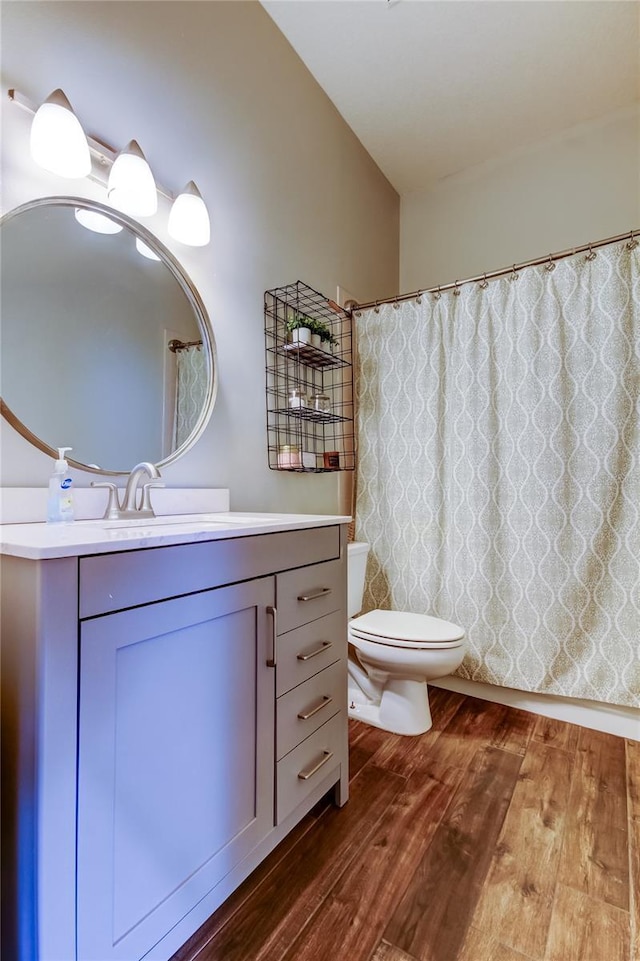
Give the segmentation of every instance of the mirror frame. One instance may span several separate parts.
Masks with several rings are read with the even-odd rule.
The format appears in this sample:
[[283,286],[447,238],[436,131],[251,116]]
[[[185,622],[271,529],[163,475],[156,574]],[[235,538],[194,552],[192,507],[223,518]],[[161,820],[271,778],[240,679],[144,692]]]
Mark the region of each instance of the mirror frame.
[[[152,233],[137,221],[107,205],[85,198],[69,196],[51,196],[40,198],[24,203],[2,215],[0,219],[0,227],[17,215],[39,207],[63,206],[90,210],[105,215],[131,232],[153,250],[170,271],[185,294],[193,310],[202,335],[203,346],[208,352],[211,375],[203,408],[194,429],[181,446],[156,464],[159,469],[171,464],[193,447],[201,436],[212,414],[218,388],[216,344],[209,316],[199,292],[182,266],[170,250]],[[51,457],[58,458],[57,448],[53,448],[32,432],[0,396],[0,413],[11,426],[31,444]],[[127,471],[91,467],[68,457],[69,466],[94,474],[110,476],[127,475]]]

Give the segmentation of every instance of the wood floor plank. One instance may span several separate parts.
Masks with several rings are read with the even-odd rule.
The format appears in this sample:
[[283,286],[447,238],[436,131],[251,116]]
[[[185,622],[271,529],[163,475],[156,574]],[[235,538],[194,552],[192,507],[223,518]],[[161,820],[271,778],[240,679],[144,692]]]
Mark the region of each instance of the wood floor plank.
[[522,761],[519,755],[491,748],[485,748],[477,753],[434,836],[433,840],[384,932],[384,940],[415,956],[420,961],[454,961],[464,940],[486,876]]
[[626,740],[627,795],[628,811],[630,886],[631,944],[631,961],[640,961],[640,741]]
[[564,751],[546,745],[541,741],[532,741],[528,748],[497,844],[495,855],[472,922],[479,929],[491,932],[498,941],[532,958],[543,958],[552,913],[556,878],[562,846],[565,818],[569,802],[571,779],[571,757]]
[[483,931],[471,924],[461,951],[454,961],[537,961],[537,957],[533,959],[500,942],[491,934]]
[[552,718],[537,715],[533,737],[534,739],[566,751],[573,755],[577,749],[578,737],[580,730],[579,726]]
[[446,726],[453,715],[460,706],[467,700],[466,696],[454,691],[436,687],[428,686],[429,701],[432,715],[432,721],[433,727],[437,730],[441,730]]
[[623,738],[581,727],[573,772],[569,812],[566,820],[565,837],[558,879],[562,883],[625,910],[629,908],[629,881],[627,795],[625,772],[625,743]]
[[558,884],[548,943],[544,961],[629,961],[629,913],[564,885]]
[[502,705],[462,696],[456,693],[437,689],[450,696],[442,704],[437,723],[434,716],[434,727],[425,734],[412,738],[406,737],[388,742],[376,752],[376,763],[385,769],[407,775],[416,770],[453,785],[458,784],[477,751],[490,743],[495,731],[510,710]]
[[371,727],[364,723],[355,719],[350,718],[348,722],[349,728],[349,739],[351,746]]
[[427,851],[431,840],[453,794],[453,789],[420,773],[415,773],[407,779],[406,787],[394,800],[371,836],[370,842],[353,861],[313,918],[285,955],[284,961],[316,961],[320,959],[344,957],[352,961],[367,961],[381,938],[388,918],[398,904],[407,885]]
[[[404,787],[405,779],[368,764],[351,783],[349,803],[341,809],[333,808],[326,811],[306,833],[296,847],[295,856],[279,863],[233,915],[230,923],[226,923],[206,945],[198,956],[199,961],[275,961],[283,955],[351,862],[367,844],[371,834],[395,797]],[[203,927],[218,928],[217,912]]]
[[432,710],[433,727],[423,735],[413,736],[406,736],[391,734],[369,726],[370,735],[359,734],[355,745],[358,750],[368,749],[375,744],[375,750],[372,756],[378,766],[407,777],[425,755],[458,710],[466,702],[463,695],[441,689],[430,689],[430,702]]
[[220,907],[210,919],[191,936],[172,957],[170,961],[193,961],[193,959],[204,957],[200,953],[222,927],[228,923],[241,906],[253,896],[259,887],[276,866],[287,859],[297,847],[302,838],[315,822],[316,818],[310,813],[303,818],[283,840]]
[[[375,758],[377,751],[391,738],[397,738],[397,735],[391,735],[387,732],[359,722],[349,720],[349,764],[350,778],[358,773],[366,763]],[[351,730],[355,728],[355,737],[352,739]]]
[[524,755],[536,725],[537,716],[529,712],[510,707],[497,724],[490,742],[490,746]]
[[414,957],[385,941],[381,941],[375,952],[371,957],[371,961],[417,961]]

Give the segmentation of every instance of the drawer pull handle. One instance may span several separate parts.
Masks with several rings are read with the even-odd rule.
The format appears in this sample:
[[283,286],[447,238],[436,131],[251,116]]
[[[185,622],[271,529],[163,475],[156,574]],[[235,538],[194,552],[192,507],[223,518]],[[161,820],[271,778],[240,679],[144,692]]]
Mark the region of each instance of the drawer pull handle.
[[306,654],[298,654],[297,659],[304,662],[310,659],[327,650],[332,646],[332,642],[326,641],[321,642],[321,646],[310,652]]
[[328,595],[332,593],[332,588],[323,587],[311,593],[299,595],[297,598],[298,601],[304,602],[320,598]]
[[332,702],[333,698],[325,695],[321,699],[319,703],[306,712],[302,712],[298,713],[297,717],[302,720],[306,720],[312,717],[330,703]]
[[307,770],[304,770],[298,773],[298,778],[304,780],[311,778],[317,771],[333,757],[333,752],[325,751],[324,750],[322,759],[313,767]]
[[272,606],[267,606],[266,609],[267,614],[271,616],[272,620],[271,652],[271,657],[266,659],[266,666],[274,668],[276,667],[277,657],[277,609]]

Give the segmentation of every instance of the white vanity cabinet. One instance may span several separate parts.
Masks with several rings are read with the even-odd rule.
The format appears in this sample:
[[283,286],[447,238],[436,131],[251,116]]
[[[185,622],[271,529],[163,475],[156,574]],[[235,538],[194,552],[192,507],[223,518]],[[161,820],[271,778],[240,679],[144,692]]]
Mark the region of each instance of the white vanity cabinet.
[[[166,961],[331,787],[339,804],[347,800],[346,635],[346,528],[336,525],[49,560],[3,557],[3,683],[10,696],[8,778],[10,825],[14,839],[5,868],[12,876],[13,908],[22,920],[13,942],[15,959],[46,961]],[[34,879],[27,897],[19,875],[27,869]]]

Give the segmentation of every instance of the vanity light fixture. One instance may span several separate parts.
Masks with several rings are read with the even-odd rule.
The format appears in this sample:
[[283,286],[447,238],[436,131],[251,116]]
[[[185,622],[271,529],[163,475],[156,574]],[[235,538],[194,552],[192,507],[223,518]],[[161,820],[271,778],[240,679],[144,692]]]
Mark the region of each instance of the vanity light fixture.
[[[57,90],[38,108],[25,97],[12,88],[8,90],[9,100],[34,115],[31,136],[32,154],[37,163],[49,171],[65,177],[87,177],[104,186],[108,169],[107,202],[116,209],[135,218],[152,216],[157,210],[159,193],[172,204],[168,226],[169,235],[183,244],[191,246],[206,246],[210,241],[210,221],[206,205],[196,185],[191,180],[177,197],[155,182],[148,163],[137,142],[133,140],[119,153],[108,145],[85,134],[62,90]],[[92,229],[86,221],[78,218],[83,225]],[[71,157],[77,158],[72,166]]]
[[173,203],[168,220],[168,232],[170,236],[184,244],[194,246],[206,246],[210,241],[210,221],[206,205],[195,183],[191,180],[183,189]]
[[86,177],[91,172],[91,156],[86,136],[67,98],[61,89],[57,89],[44,101],[35,113],[31,127],[30,140],[31,157],[39,166],[59,176],[73,179]]
[[136,238],[135,243],[136,248],[139,253],[146,258],[150,260],[160,262],[161,258],[146,244],[139,238]]
[[117,234],[123,230],[123,226],[119,224],[107,217],[95,211],[83,208],[76,208],[74,212],[75,219],[84,227],[97,233],[106,234]]
[[118,153],[109,174],[107,189],[107,197],[110,204],[122,212],[137,217],[147,217],[156,214],[158,204],[156,186],[150,167],[137,141],[133,140]]

